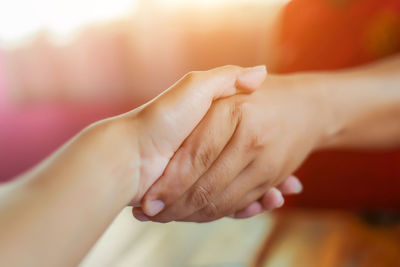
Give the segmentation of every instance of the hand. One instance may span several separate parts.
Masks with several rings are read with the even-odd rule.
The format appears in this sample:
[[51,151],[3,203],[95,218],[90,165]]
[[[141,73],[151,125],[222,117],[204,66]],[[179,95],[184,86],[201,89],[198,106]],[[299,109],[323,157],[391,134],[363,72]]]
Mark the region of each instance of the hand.
[[[283,206],[284,202],[283,195],[292,195],[301,193],[303,187],[299,179],[294,176],[290,176],[281,184],[277,187],[274,187],[270,189],[262,196],[258,200],[253,202],[246,207],[234,213],[230,217],[238,219],[243,219],[252,217],[265,211],[272,211]],[[134,209],[135,212],[138,212],[137,209]]]
[[[251,92],[262,83],[266,76],[265,67],[246,69],[229,66],[205,72],[191,73],[149,104],[125,114],[98,122],[88,127],[68,142],[35,168],[27,172],[16,181],[0,187],[0,249],[0,257],[6,266],[55,266],[60,265],[75,266],[123,208],[130,203],[139,203],[145,191],[163,172],[165,167],[178,148],[204,116],[215,99],[243,92]],[[46,230],[47,235],[39,235]],[[74,218],[85,218],[83,221]],[[24,257],[20,256],[22,250]]]
[[[265,211],[271,211],[278,208],[282,207],[284,203],[283,195],[292,195],[301,193],[303,187],[299,179],[295,176],[291,176],[282,183],[282,184],[275,188],[274,187],[269,190],[258,200],[253,202],[246,207],[241,210],[237,211],[228,217],[239,219],[243,219],[252,217],[261,213]],[[148,221],[150,220],[143,212],[141,208],[135,207],[132,210],[132,211],[135,218],[141,221]]]
[[163,175],[150,189],[146,194],[143,201],[143,211],[154,221],[167,222],[173,220],[202,222],[214,220],[232,214],[254,202],[272,187],[278,185],[297,169],[310,152],[316,148],[324,134],[325,125],[324,110],[307,79],[302,80],[301,76],[268,76],[263,88],[250,95],[239,95],[217,101],[211,108],[206,116],[175,154]]
[[150,186],[161,176],[170,160],[181,145],[205,115],[210,107],[213,101],[219,98],[226,97],[238,93],[246,93],[251,92],[261,85],[266,76],[266,71],[264,66],[246,69],[233,66],[227,66],[204,72],[192,72],[187,75],[168,90],[157,98],[148,104],[122,116],[122,119],[132,121],[132,129],[137,137],[140,163],[138,167],[140,180],[137,184],[138,189],[131,203],[133,205],[139,205],[141,199]]

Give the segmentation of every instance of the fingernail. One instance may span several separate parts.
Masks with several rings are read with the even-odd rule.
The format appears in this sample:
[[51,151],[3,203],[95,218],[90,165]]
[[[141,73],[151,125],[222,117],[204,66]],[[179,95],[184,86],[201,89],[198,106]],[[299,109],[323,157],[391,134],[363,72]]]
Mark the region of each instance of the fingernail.
[[239,87],[244,88],[250,90],[254,90],[260,86],[265,79],[267,71],[266,72],[266,68],[265,64],[260,66],[252,67],[244,69],[244,70],[238,77],[237,79]]
[[140,212],[135,212],[135,214],[134,214],[136,219],[138,219],[140,221],[144,222],[149,221],[149,218],[142,213]]
[[278,198],[277,203],[278,201],[277,208],[278,208],[282,207],[284,204],[284,199],[282,194],[278,189],[279,195],[278,193]]
[[255,72],[267,72],[266,66],[264,65],[261,65],[257,66],[246,68],[246,71]]
[[284,199],[282,194],[281,191],[274,187],[270,189],[269,194],[271,194],[273,196],[274,200],[272,205],[272,209],[278,208],[282,207],[284,203]]
[[293,180],[293,192],[294,194],[298,194],[302,192],[303,190],[303,186],[300,181],[296,178],[294,179]]
[[148,202],[146,206],[145,207],[145,211],[148,216],[154,216],[161,212],[164,208],[165,206],[164,202],[163,202],[159,200],[156,200]]

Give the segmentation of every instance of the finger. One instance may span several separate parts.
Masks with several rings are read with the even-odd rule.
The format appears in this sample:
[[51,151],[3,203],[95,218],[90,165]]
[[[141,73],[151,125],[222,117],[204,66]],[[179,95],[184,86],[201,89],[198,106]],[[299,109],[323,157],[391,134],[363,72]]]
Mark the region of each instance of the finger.
[[159,213],[162,209],[169,206],[178,199],[207,171],[217,158],[232,136],[238,123],[239,117],[236,106],[233,102],[229,102],[225,101],[218,101],[212,106],[207,114],[175,154],[169,163],[164,173],[147,192],[144,197],[142,202],[142,206],[145,213],[150,216],[154,216]]
[[284,199],[282,193],[276,188],[271,188],[268,192],[263,195],[260,201],[260,202],[262,205],[264,210],[269,211],[282,207],[284,204]]
[[237,212],[231,217],[236,218],[247,218],[252,217],[260,213],[253,210],[259,210],[253,207],[260,206],[263,210],[270,211],[278,208],[282,205],[284,201],[282,195],[283,194],[289,195],[292,194],[299,194],[302,190],[302,185],[298,178],[294,176],[290,176],[289,178],[285,180],[282,184],[277,187],[281,194],[274,189],[274,188],[265,193],[259,201],[255,201],[250,204],[245,208]]
[[261,213],[264,211],[263,207],[260,202],[256,201],[253,202],[245,208],[241,210],[236,212],[232,217],[238,219],[243,219],[252,217]]
[[275,209],[279,208],[284,204],[284,200],[280,191],[275,188],[273,188],[264,194],[263,198],[259,201],[255,201],[250,204],[245,208],[241,210],[240,210],[233,215],[233,218],[249,218],[254,216],[265,211],[271,211]]
[[302,192],[303,191],[303,187],[302,184],[298,178],[292,175],[283,182],[277,188],[280,190],[282,194],[287,195],[298,194]]
[[256,206],[261,208],[263,212],[264,211],[271,211],[275,209],[280,208],[284,203],[284,199],[282,195],[282,192],[280,191],[276,188],[272,188],[269,190],[263,195],[261,199],[253,202],[247,206],[247,207],[236,212],[233,217],[236,218],[248,218],[256,215],[260,213],[257,208],[257,212],[255,212],[255,208],[251,206]]
[[259,199],[264,208],[264,210],[269,211],[279,208],[283,206],[285,201],[283,195],[281,191],[275,187],[270,188],[270,184],[264,184],[252,190],[241,199],[240,203],[236,206],[236,210],[240,210],[244,208],[253,202]]
[[[212,210],[212,200],[225,190],[225,189],[239,173],[249,165],[254,155],[253,149],[248,146],[242,144],[241,140],[247,139],[242,136],[242,133],[238,133],[233,136],[231,140],[212,166],[201,177],[182,197],[158,215],[153,219],[164,221],[177,220],[185,217],[203,208],[211,203],[211,206],[210,210]],[[214,213],[214,211],[210,211],[210,213]],[[212,214],[208,214],[210,217]]]
[[241,203],[237,206],[236,210],[240,210],[244,208],[254,201],[260,199],[260,201],[266,211],[270,211],[282,207],[284,204],[284,199],[282,191],[286,194],[292,194],[295,192],[301,192],[302,186],[299,180],[294,176],[289,176],[289,174],[293,172],[293,168],[288,167],[286,166],[276,173],[271,172],[266,174],[264,178],[265,179],[269,180],[271,185],[276,185],[276,182],[271,181],[282,181],[282,177],[290,177],[280,183],[278,188],[269,188],[269,184],[265,184],[258,187],[253,190],[243,197]]
[[[282,207],[284,203],[284,199],[280,191],[275,188],[271,188],[268,192],[263,195],[260,200],[257,200],[252,202],[243,208],[237,211],[229,217],[241,219],[248,218],[252,217],[261,213],[264,211],[271,211],[278,208]],[[193,222],[202,222],[211,221],[218,218],[215,218],[206,220],[195,215],[193,215],[178,221]],[[247,203],[251,199],[257,198],[260,193],[255,191],[250,194],[243,202]]]
[[263,211],[271,211],[278,208],[282,207],[284,203],[284,199],[280,191],[274,187],[269,189],[267,193],[263,194],[262,191],[264,189],[254,190],[245,197],[239,205],[239,211],[233,214],[234,219],[238,217],[240,218],[249,218],[262,212],[253,213],[253,210],[248,211],[249,207],[256,204],[257,202]]
[[[264,193],[269,184],[264,184],[252,190],[244,196],[234,210],[236,212],[231,216],[234,218],[247,218],[259,214],[254,212],[255,209],[254,206],[258,206],[255,202],[259,203],[263,210],[267,211],[271,211],[278,208],[282,207],[284,203],[284,199],[281,191],[274,187],[270,189],[265,193]],[[178,221],[194,222],[203,221],[203,222],[217,219],[219,218],[209,218],[205,220],[205,215],[198,212],[194,214],[183,219]],[[243,183],[240,179],[236,179],[234,183],[237,183],[237,189],[232,188],[228,188],[226,191],[232,190],[234,192],[230,194],[241,194],[241,192],[246,192],[246,189],[240,188]],[[286,181],[291,180],[296,177],[291,176],[279,186],[283,185]],[[215,206],[219,207],[221,204],[217,202],[213,202]],[[224,200],[230,204],[232,200],[227,199],[229,200]],[[243,176],[245,177],[251,174],[244,173]],[[291,193],[294,189],[291,189],[287,192]],[[238,211],[241,214],[237,215]]]
[[[241,202],[246,203],[251,203],[246,205],[242,204],[239,204],[240,209],[239,209],[234,213],[227,217],[238,218],[240,219],[252,217],[264,211],[271,211],[278,208],[282,207],[284,203],[284,199],[280,191],[275,188],[271,188],[268,192],[263,195],[260,191],[263,189],[249,193],[247,197]],[[222,216],[217,217],[213,218],[208,218],[201,214],[197,213],[182,219],[176,221],[189,222],[207,222],[215,220],[221,218]],[[257,199],[260,194],[262,195],[259,199],[249,202],[253,199]],[[258,207],[262,207],[260,212]]]
[[[207,71],[199,72],[191,72],[158,97],[149,103],[135,111],[138,118],[144,122],[139,124],[143,129],[143,133],[151,133],[156,147],[162,152],[169,153],[178,149],[182,142],[191,132],[204,116],[214,100],[241,92],[249,92],[253,91],[262,84],[266,76],[266,71],[265,66],[261,66],[250,68],[243,68],[235,66],[226,66]],[[160,129],[166,129],[161,132]]]
[[[204,208],[183,219],[186,221],[202,222],[215,220],[233,213],[234,212],[242,209],[259,198],[270,186],[270,181],[265,182],[268,173],[264,171],[265,167],[260,160],[251,164],[242,172],[237,176],[231,184]],[[237,206],[244,201],[247,201],[239,207]],[[250,193],[251,200],[250,201],[248,196]]]
[[145,222],[150,220],[142,211],[140,208],[135,207],[133,208],[132,209],[132,213],[135,218],[140,221]]

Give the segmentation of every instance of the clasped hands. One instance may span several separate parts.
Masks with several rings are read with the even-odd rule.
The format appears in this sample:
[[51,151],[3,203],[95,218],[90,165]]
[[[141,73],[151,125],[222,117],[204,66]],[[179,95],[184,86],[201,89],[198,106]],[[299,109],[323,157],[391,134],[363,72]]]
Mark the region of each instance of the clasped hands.
[[193,72],[188,74],[168,90],[150,103],[125,115],[135,116],[138,138],[138,150],[140,154],[140,176],[138,189],[131,203],[134,207],[133,214],[136,218],[143,221],[150,220],[159,222],[180,221],[207,222],[227,216],[242,218],[250,217],[265,210],[271,210],[283,205],[284,200],[282,195],[300,193],[302,189],[301,183],[292,174],[312,150],[316,148],[322,134],[323,125],[319,125],[312,119],[317,111],[313,109],[316,100],[304,91],[294,89],[295,81],[281,76],[267,75],[264,66],[245,69],[233,66],[227,66],[204,72]]

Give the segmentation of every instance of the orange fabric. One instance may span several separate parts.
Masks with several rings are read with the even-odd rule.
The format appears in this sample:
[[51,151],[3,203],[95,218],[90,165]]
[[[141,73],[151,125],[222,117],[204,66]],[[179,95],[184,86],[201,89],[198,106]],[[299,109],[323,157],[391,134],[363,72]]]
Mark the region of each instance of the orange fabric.
[[[400,0],[294,0],[287,5],[284,11],[282,21],[282,33],[280,37],[280,53],[279,71],[285,73],[308,70],[333,70],[362,64],[395,54],[400,51]],[[364,153],[326,152],[313,155],[297,173],[305,184],[305,191],[302,195],[289,199],[289,204],[302,206],[359,209],[400,209],[400,151],[383,153]]]

